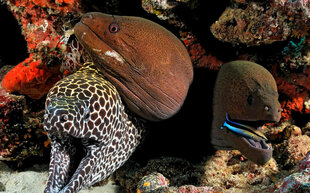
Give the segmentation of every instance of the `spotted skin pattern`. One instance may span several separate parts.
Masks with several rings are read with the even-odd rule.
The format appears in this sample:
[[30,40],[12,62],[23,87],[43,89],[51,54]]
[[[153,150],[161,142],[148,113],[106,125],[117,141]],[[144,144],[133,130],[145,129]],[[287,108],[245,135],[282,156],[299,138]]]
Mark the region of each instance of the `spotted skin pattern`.
[[141,129],[136,128],[129,119],[126,113],[120,97],[114,86],[104,78],[103,74],[97,71],[93,63],[86,63],[79,71],[59,81],[48,93],[45,106],[44,127],[51,142],[51,156],[49,170],[49,176],[45,193],[49,193],[62,192],[62,193],[77,192],[86,186],[89,186],[106,178],[123,164],[129,157],[139,143],[141,138]]

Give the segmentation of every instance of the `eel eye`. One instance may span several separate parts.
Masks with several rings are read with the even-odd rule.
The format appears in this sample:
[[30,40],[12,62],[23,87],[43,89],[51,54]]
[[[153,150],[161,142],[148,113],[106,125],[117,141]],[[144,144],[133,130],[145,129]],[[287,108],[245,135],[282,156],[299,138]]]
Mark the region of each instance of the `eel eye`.
[[270,107],[266,105],[264,108],[265,111],[269,111],[270,109]]
[[252,95],[249,95],[247,98],[247,103],[250,105],[252,105],[254,101],[254,99]]
[[65,114],[61,116],[60,121],[64,122],[68,120],[68,116],[69,115]]
[[88,121],[88,120],[90,116],[90,112],[89,108],[85,108],[84,110],[84,114],[83,115],[84,121]]
[[120,29],[119,25],[116,23],[111,23],[109,26],[109,31],[112,33],[117,33]]

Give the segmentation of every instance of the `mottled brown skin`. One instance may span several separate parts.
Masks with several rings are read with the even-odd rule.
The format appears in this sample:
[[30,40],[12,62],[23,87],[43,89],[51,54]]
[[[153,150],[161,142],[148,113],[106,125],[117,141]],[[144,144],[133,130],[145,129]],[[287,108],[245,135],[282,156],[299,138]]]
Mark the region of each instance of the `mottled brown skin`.
[[81,20],[74,28],[75,34],[79,41],[89,53],[94,61],[105,74],[110,81],[116,86],[122,98],[130,109],[142,117],[151,120],[156,121],[166,119],[172,116],[179,110],[183,103],[193,78],[193,69],[190,58],[186,49],[179,39],[170,32],[161,26],[151,21],[137,17],[107,15],[102,13],[92,12],[84,15]]
[[227,129],[219,129],[225,121],[226,112],[232,120],[252,121],[254,124],[254,121],[277,122],[280,120],[282,110],[278,100],[278,95],[276,83],[273,77],[266,69],[259,65],[248,61],[234,61],[229,63],[224,64],[219,73],[215,84],[213,104],[213,119],[211,136],[214,147],[218,149],[237,149],[249,159],[258,164],[265,164],[272,156],[272,147],[266,148],[266,144],[264,141],[264,148],[259,148],[250,144],[246,138],[233,133]]

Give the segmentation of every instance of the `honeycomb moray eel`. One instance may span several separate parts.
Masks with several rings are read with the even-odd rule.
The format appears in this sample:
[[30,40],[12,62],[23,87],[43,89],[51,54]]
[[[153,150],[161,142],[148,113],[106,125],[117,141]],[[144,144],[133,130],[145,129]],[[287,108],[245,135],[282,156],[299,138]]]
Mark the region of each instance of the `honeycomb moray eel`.
[[249,159],[258,164],[265,164],[272,156],[272,148],[266,142],[266,137],[260,131],[260,126],[268,122],[279,122],[282,110],[278,100],[277,86],[273,77],[267,70],[258,64],[247,61],[233,61],[223,65],[219,72],[214,89],[213,108],[213,118],[211,136],[211,142],[216,149],[237,149],[245,156]]
[[151,21],[138,17],[110,15],[96,12],[91,12],[84,15],[74,28],[74,32],[79,41],[91,56],[93,61],[118,90],[123,100],[132,111],[144,118],[149,120],[156,121],[166,119],[174,115],[180,108],[184,101],[193,78],[193,67],[187,50],[180,40],[170,32],[161,26]]
[[102,73],[95,69],[95,65],[91,63],[86,63],[79,71],[59,81],[48,93],[45,107],[44,128],[51,142],[51,157],[50,161],[48,182],[45,191],[46,193],[65,192],[77,192],[85,186],[91,185],[102,180],[108,176],[123,164],[129,157],[139,143],[141,138],[141,129],[136,128],[129,119],[125,111],[120,97],[115,87],[109,82],[105,78]]

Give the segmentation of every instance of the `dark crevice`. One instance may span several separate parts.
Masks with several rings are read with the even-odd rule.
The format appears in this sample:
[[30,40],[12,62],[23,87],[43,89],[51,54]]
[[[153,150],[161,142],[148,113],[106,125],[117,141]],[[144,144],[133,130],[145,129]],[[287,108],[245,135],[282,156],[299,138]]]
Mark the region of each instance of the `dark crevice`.
[[5,65],[11,65],[15,66],[17,64],[21,62],[26,58],[28,57],[27,45],[24,36],[22,35],[21,28],[17,21],[10,10],[8,8],[6,4],[4,4],[0,3],[0,17],[2,18],[1,23],[0,37],[2,37],[2,42],[0,48],[0,68]]

